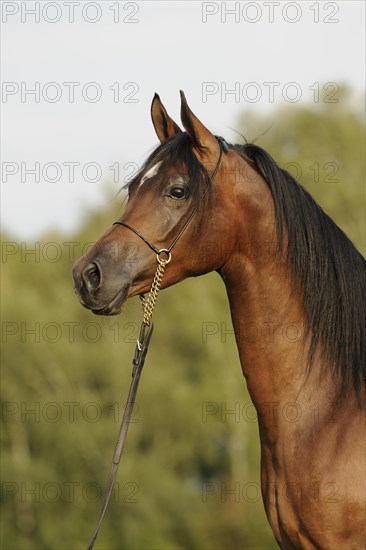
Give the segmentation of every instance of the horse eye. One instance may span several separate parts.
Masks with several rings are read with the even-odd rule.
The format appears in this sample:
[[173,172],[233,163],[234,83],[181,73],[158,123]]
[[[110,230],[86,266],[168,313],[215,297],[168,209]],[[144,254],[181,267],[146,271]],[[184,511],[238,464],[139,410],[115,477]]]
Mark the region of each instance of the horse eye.
[[183,199],[185,195],[185,189],[181,187],[173,187],[169,193],[169,196],[174,198],[177,199]]

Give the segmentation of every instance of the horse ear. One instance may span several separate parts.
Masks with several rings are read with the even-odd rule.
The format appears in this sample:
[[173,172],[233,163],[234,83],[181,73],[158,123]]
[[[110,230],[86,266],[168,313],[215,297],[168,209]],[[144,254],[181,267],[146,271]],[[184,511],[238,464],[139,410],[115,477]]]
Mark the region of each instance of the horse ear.
[[155,130],[160,142],[163,142],[167,139],[174,136],[182,131],[176,123],[169,116],[157,93],[155,93],[152,103],[151,108],[151,114],[152,120]]
[[181,100],[181,117],[182,123],[186,131],[189,135],[192,141],[193,145],[198,151],[200,157],[204,156],[209,157],[213,155],[216,157],[220,149],[216,138],[200,121],[189,108],[184,92],[180,90]]

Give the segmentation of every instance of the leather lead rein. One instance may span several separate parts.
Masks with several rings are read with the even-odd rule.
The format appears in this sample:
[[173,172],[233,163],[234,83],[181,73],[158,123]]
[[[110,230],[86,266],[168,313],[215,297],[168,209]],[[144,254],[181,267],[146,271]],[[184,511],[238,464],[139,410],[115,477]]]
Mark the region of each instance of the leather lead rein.
[[[132,231],[138,236],[156,253],[158,265],[150,291],[146,300],[142,294],[140,297],[144,316],[141,324],[139,337],[137,340],[133,361],[132,379],[118,437],[110,469],[108,481],[100,514],[97,526],[87,547],[87,550],[92,550],[104,518],[112,492],[121,458],[135,401],[141,373],[143,368],[153,330],[152,315],[160,288],[166,266],[171,260],[171,251],[191,222],[197,210],[197,205],[191,213],[183,227],[169,247],[160,250],[148,241],[142,234],[127,223],[122,221],[116,221],[113,225],[121,225],[126,227]],[[223,151],[228,152],[228,146],[224,138],[215,135],[220,147],[220,154],[214,171],[211,177],[211,181],[213,181],[218,171],[221,161]]]

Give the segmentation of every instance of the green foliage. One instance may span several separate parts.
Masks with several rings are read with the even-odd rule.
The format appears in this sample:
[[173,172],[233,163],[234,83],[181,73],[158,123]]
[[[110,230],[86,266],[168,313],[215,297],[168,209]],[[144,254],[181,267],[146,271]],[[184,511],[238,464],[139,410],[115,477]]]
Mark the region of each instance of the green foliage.
[[[100,318],[81,308],[72,291],[71,268],[86,243],[97,239],[116,216],[116,201],[107,211],[92,216],[74,239],[51,234],[39,244],[35,255],[25,254],[25,246],[15,242],[12,249],[4,236],[2,316],[3,317],[2,548],[9,550],[84,548],[96,522],[130,379],[132,354],[141,314],[138,299],[131,299],[121,317]],[[277,547],[265,516],[259,490],[259,446],[258,431],[236,350],[224,286],[215,273],[198,279],[186,281],[160,294],[155,316],[155,331],[141,383],[115,493],[95,548],[142,549],[273,549]],[[275,127],[257,142],[267,148],[280,163],[297,162],[304,176],[300,179],[361,250],[364,245],[363,125],[351,110],[291,109],[277,114]],[[242,127],[260,132],[267,121],[245,117]],[[338,163],[337,182],[327,181],[326,162]],[[312,181],[314,163],[319,163],[319,181]],[[57,243],[61,256],[52,262],[56,248],[51,249],[49,242]],[[218,333],[206,335],[207,323]],[[78,243],[73,250],[64,242]]]

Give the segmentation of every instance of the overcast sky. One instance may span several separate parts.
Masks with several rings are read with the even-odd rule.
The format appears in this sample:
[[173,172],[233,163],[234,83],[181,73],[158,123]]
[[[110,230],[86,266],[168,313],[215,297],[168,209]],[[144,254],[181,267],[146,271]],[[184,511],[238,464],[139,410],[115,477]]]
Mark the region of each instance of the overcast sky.
[[346,82],[361,95],[365,89],[365,1],[309,2],[185,2],[119,2],[113,1],[2,2],[2,123],[2,226],[11,237],[32,241],[53,228],[70,233],[77,228],[89,206],[102,207],[107,199],[104,189],[109,180],[117,190],[157,143],[150,119],[150,103],[156,90],[172,117],[179,121],[179,88],[184,90],[192,109],[210,129],[230,140],[237,139],[228,126],[235,126],[238,115],[245,108],[264,111],[281,106],[315,101],[325,84],[328,94],[335,93],[337,85]]

